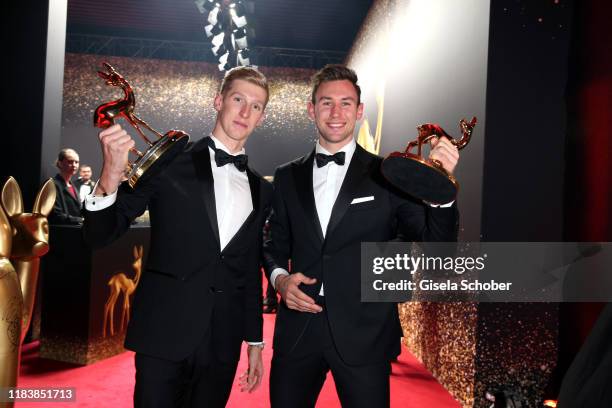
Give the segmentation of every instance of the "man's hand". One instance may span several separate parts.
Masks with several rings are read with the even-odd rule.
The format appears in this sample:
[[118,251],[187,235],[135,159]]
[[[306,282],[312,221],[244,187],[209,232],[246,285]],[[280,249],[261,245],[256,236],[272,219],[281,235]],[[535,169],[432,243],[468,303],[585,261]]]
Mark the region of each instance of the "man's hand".
[[433,137],[430,141],[432,148],[429,157],[430,159],[439,161],[445,170],[450,174],[452,174],[458,162],[459,156],[458,149],[451,143],[449,139],[445,137],[437,138]]
[[131,148],[135,147],[135,142],[118,123],[98,133],[99,138],[103,154],[103,167],[98,187],[94,193],[96,195],[103,193],[109,194],[117,190],[118,187],[124,177],[126,168],[128,164],[128,154]]
[[275,283],[275,287],[281,296],[288,308],[303,312],[317,313],[322,311],[322,307],[316,304],[314,300],[299,289],[298,285],[302,283],[308,285],[316,284],[316,279],[308,277],[299,272],[289,275],[280,275],[276,277]]
[[248,345],[247,351],[249,366],[247,371],[246,371],[240,376],[239,380],[241,392],[247,392],[251,393],[257,389],[261,383],[264,373],[262,357],[262,347]]

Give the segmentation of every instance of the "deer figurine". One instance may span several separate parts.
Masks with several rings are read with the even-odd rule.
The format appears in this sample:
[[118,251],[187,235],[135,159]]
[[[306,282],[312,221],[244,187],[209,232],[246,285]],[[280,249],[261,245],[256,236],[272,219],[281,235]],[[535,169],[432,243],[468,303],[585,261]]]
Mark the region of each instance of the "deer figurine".
[[[148,146],[154,145],[146,136],[141,129],[141,125],[161,138],[163,135],[151,127],[144,121],[137,116],[134,112],[136,102],[133,89],[126,79],[120,74],[107,62],[103,63],[108,72],[98,71],[98,75],[105,80],[107,85],[119,87],[123,90],[124,96],[122,99],[111,101],[101,105],[95,110],[94,117],[94,126],[104,129],[114,124],[116,118],[123,117],[131,124],[132,124]],[[142,153],[134,150],[137,155],[142,156]]]
[[135,274],[134,278],[130,279],[122,272],[115,274],[109,279],[108,284],[110,293],[105,305],[103,327],[103,337],[106,337],[106,333],[107,323],[110,323],[110,335],[114,336],[114,308],[120,294],[123,294],[123,299],[120,329],[121,333],[129,322],[130,312],[130,295],[134,292],[138,285],[142,270],[142,261],[144,253],[143,245],[138,247],[134,246],[133,249],[134,262],[132,264]]
[[[32,213],[24,213],[23,202],[21,191],[15,179],[10,177],[2,188],[0,212],[0,379],[0,387],[16,386],[18,376],[20,348],[31,320],[35,297],[41,256],[45,255],[49,249],[49,230],[47,218],[53,207],[56,196],[55,185],[51,179],[47,180],[37,195]],[[12,403],[0,403],[0,407],[12,406]]]
[[35,299],[40,263],[40,257],[44,256],[49,250],[49,228],[47,217],[53,207],[56,197],[56,190],[52,178],[46,181],[37,196],[31,213],[24,213],[23,199],[18,183],[13,177],[9,177],[2,189],[2,205],[9,218],[13,233],[13,242],[10,257],[19,278],[24,303],[23,322],[20,342],[22,342],[30,323]]
[[[133,89],[126,79],[109,64],[105,62],[103,64],[107,72],[98,71],[98,75],[109,85],[122,88],[124,94],[123,98],[111,101],[98,106],[94,113],[94,126],[105,129],[114,124],[116,119],[123,117],[127,122],[133,126],[147,146],[145,153],[141,152],[134,147],[129,150],[138,157],[134,163],[128,161],[126,172],[129,186],[133,188],[147,171],[155,169],[157,171],[181,152],[189,140],[189,135],[181,130],[170,130],[163,135],[137,116],[134,112],[136,102]],[[147,138],[142,128],[146,129],[158,137],[157,141],[153,142]]]

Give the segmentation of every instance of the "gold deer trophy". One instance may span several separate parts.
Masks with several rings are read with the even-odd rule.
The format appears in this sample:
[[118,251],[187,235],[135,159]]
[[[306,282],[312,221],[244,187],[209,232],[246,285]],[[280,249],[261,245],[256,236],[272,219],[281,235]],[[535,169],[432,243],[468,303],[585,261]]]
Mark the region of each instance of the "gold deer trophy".
[[120,294],[123,294],[123,299],[120,329],[121,333],[129,322],[130,312],[130,297],[134,292],[138,285],[142,270],[142,261],[144,253],[143,245],[138,247],[134,246],[133,249],[134,262],[132,264],[135,274],[133,279],[128,278],[123,272],[118,273],[112,276],[108,281],[109,291],[109,295],[105,304],[103,326],[103,337],[106,337],[106,329],[109,322],[110,336],[114,336],[114,308]]
[[[49,249],[49,228],[47,218],[53,207],[56,196],[55,186],[51,178],[46,181],[36,197],[32,213],[25,213],[21,191],[15,179],[10,177],[2,188],[0,212],[0,387],[12,387],[17,384],[20,356],[20,349],[31,320],[35,297],[41,256],[45,255]],[[0,407],[10,407],[13,403],[0,403]]]
[[[109,85],[123,88],[124,98],[105,103],[97,107],[94,114],[94,126],[105,129],[113,125],[116,118],[122,117],[133,126],[147,146],[147,150],[143,153],[134,148],[130,150],[139,158],[133,163],[129,163],[125,174],[130,187],[134,188],[138,182],[150,177],[159,171],[183,150],[189,139],[189,135],[182,130],[171,130],[163,135],[137,116],[134,112],[136,102],[133,89],[126,79],[109,64],[105,62],[104,66],[108,72],[98,71],[98,75]],[[141,126],[158,136],[158,140],[154,142],[148,139],[141,128]]]
[[[388,155],[383,161],[381,169],[386,179],[397,188],[410,195],[433,204],[444,204],[455,200],[459,186],[453,175],[447,173],[440,162],[422,156],[422,146],[435,137],[446,137],[460,150],[469,143],[474,128],[478,120],[474,116],[470,122],[462,118],[459,123],[462,134],[461,139],[455,139],[445,131],[437,124],[428,123],[417,126],[418,135],[416,140],[409,143],[404,152],[394,152]],[[414,147],[418,148],[416,154],[410,152]]]

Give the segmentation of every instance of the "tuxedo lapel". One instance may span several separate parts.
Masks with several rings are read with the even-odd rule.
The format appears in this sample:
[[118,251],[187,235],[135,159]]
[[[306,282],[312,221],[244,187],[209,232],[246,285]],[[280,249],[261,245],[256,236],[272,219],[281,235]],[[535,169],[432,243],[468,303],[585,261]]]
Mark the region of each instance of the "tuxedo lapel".
[[314,150],[308,155],[301,162],[293,168],[293,173],[295,182],[294,185],[296,189],[300,204],[302,206],[305,213],[321,242],[323,242],[324,238],[316,208],[313,187],[313,172]]
[[214,185],[214,181],[211,168],[209,149],[205,139],[201,139],[193,148],[192,155],[194,166],[196,171],[196,175],[200,183],[201,189],[199,194],[204,203],[207,215],[218,246],[220,247],[220,242],[215,200]]
[[253,209],[241,226],[225,247],[224,250],[232,245],[235,240],[239,239],[240,234],[244,231],[252,220],[256,215],[259,210],[260,204],[260,188],[261,182],[260,178],[251,171],[248,167],[246,171],[248,177]]
[[350,163],[337,198],[333,206],[326,234],[328,238],[330,234],[338,225],[348,209],[353,198],[356,194],[359,186],[364,179],[364,175],[368,168],[364,162],[366,158],[364,153],[359,145],[357,145],[354,155]]
[[63,200],[63,206],[68,212],[68,204],[65,200],[71,200],[78,208],[82,208],[82,204],[79,197],[79,193],[76,181],[71,180],[70,182],[76,193],[77,198],[74,197],[70,189],[66,184],[65,180],[60,176],[62,175],[58,174],[54,177],[58,180],[58,183],[63,192],[60,196]]

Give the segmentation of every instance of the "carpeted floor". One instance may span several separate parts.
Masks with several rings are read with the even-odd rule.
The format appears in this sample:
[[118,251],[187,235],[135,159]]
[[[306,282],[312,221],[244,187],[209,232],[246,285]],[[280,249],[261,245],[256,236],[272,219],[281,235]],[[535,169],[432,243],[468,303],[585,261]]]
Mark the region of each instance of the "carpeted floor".
[[[132,406],[132,396],[134,381],[133,352],[127,352],[88,366],[80,366],[41,359],[38,355],[38,344],[34,343],[25,346],[22,355],[22,362],[19,387],[76,387],[76,403],[17,403],[16,408],[58,408],[62,407],[75,408],[98,408],[103,407],[124,408]],[[439,408],[455,408],[461,406],[452,397],[431,375],[420,362],[404,349],[397,362],[393,364],[391,380],[391,407],[396,408],[416,407]],[[252,394],[242,394],[236,384],[228,403],[229,408],[261,408],[268,407],[268,372],[267,370],[263,386]],[[330,374],[319,397],[317,407],[325,408],[340,407],[331,375]],[[271,345],[274,323],[274,315],[264,315],[264,340]],[[266,347],[264,354],[265,369],[269,370],[272,352],[271,347]],[[238,369],[237,376],[246,369],[246,361],[242,359]]]

